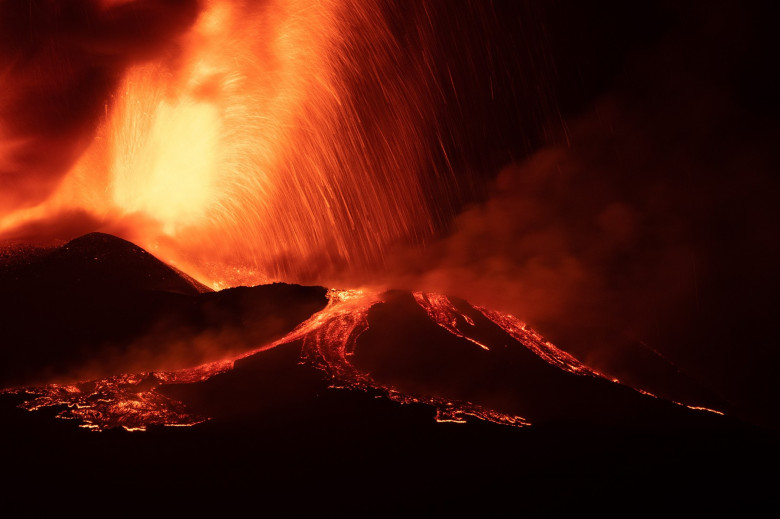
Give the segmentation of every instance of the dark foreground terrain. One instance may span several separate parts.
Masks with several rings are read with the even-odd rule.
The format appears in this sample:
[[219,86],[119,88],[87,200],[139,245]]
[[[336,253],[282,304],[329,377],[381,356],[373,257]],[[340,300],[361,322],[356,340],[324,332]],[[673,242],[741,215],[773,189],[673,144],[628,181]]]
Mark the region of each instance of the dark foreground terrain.
[[699,514],[756,511],[761,504],[776,503],[777,435],[735,425],[698,429],[642,430],[631,427],[594,427],[584,423],[556,423],[519,429],[482,422],[463,424],[434,422],[432,409],[422,405],[402,405],[361,392],[327,389],[326,384],[286,393],[275,388],[277,380],[267,380],[277,395],[277,405],[265,408],[262,414],[237,420],[217,420],[189,428],[152,427],[148,431],[132,433],[119,429],[98,433],[77,428],[74,423],[53,419],[51,412],[30,413],[13,407],[13,398],[2,398],[3,454],[7,499],[68,503],[68,507],[132,508],[164,505],[169,511],[211,506],[226,510],[251,504],[265,511],[277,509],[374,514],[398,510],[431,512],[463,509],[504,510],[518,516],[524,511],[594,510],[624,516],[650,511]]

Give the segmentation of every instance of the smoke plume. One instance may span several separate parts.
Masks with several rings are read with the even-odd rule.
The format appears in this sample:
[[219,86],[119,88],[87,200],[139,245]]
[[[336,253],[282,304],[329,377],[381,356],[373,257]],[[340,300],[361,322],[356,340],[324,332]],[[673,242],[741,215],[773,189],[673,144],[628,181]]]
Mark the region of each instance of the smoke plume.
[[515,313],[559,345],[600,369],[624,376],[632,349],[643,348],[665,357],[701,382],[742,405],[758,407],[776,399],[777,390],[768,391],[764,381],[772,378],[771,367],[780,356],[770,341],[780,251],[774,238],[778,235],[777,120],[768,116],[777,105],[766,93],[768,61],[745,73],[745,63],[765,53],[763,34],[755,32],[758,14],[746,8],[720,4],[717,9],[680,8],[677,28],[653,45],[633,54],[610,90],[579,115],[567,118],[559,141],[498,172],[487,200],[458,215],[453,232],[424,251],[404,252],[391,259],[388,284],[455,294],[484,305]]

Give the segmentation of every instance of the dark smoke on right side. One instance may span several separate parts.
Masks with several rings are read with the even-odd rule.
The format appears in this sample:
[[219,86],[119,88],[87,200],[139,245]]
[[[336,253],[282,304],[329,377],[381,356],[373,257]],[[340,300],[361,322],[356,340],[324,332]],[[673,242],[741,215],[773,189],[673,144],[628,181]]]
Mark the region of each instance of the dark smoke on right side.
[[466,208],[454,221],[451,232],[424,250],[402,250],[389,260],[388,285],[456,294],[476,303],[511,312],[592,366],[639,386],[648,381],[664,386],[663,374],[653,373],[653,358],[669,364],[741,408],[746,417],[763,424],[780,425],[771,413],[780,391],[770,384],[780,357],[773,336],[780,253],[776,240],[780,230],[777,206],[779,113],[772,67],[771,22],[775,9],[758,2],[689,2],[673,5],[661,2],[638,6],[614,2],[558,2],[546,12],[545,23],[556,80],[539,86],[554,91],[559,106],[544,128],[548,143],[525,156],[518,141],[516,160],[505,164],[489,182],[485,199]]

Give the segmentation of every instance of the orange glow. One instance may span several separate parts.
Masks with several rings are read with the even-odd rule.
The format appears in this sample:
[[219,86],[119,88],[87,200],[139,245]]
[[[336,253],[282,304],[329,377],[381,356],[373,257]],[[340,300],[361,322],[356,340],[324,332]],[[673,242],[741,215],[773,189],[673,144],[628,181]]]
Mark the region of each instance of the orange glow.
[[473,320],[466,315],[458,311],[446,296],[439,294],[425,294],[421,292],[414,292],[413,295],[418,304],[427,312],[430,318],[440,326],[454,335],[464,338],[472,342],[481,348],[489,351],[489,347],[478,341],[465,335],[459,330],[459,326],[474,326]]
[[[425,242],[453,216],[459,177],[468,185],[468,170],[455,173],[445,145],[447,126],[439,120],[447,96],[437,79],[432,24],[403,27],[421,42],[406,49],[386,13],[393,3],[376,0],[271,0],[260,2],[203,0],[198,18],[186,31],[176,32],[171,46],[129,65],[105,106],[94,136],[65,167],[69,169],[43,201],[7,204],[0,189],[0,240],[13,236],[27,225],[54,220],[67,211],[83,211],[95,219],[97,225],[135,243],[215,289],[280,280],[287,282],[324,282],[342,270],[382,264],[394,245]],[[322,370],[339,386],[360,390],[377,390],[395,402],[431,404],[439,421],[462,423],[470,417],[513,426],[531,425],[525,418],[441,395],[410,394],[378,382],[351,361],[358,339],[368,328],[368,312],[382,297],[370,292],[333,290],[328,307],[279,340],[225,361],[172,372],[125,374],[94,381],[11,390],[32,395],[26,409],[66,405],[59,417],[79,420],[83,427],[98,430],[114,427],[135,431],[154,425],[187,426],[206,421],[156,390],[167,383],[194,383],[231,369],[235,360],[293,341],[303,342],[303,360]],[[414,300],[439,327],[479,348],[480,357],[496,353],[473,333],[474,319],[486,318],[546,362],[575,375],[607,378],[558,348],[511,315],[477,307],[471,316],[446,296],[414,292]],[[9,168],[23,141],[13,139],[0,122],[0,169]],[[129,0],[102,0],[105,10]],[[451,92],[457,86],[450,72]]]
[[[454,401],[435,395],[406,394],[393,387],[385,386],[375,381],[370,374],[361,371],[350,362],[358,338],[368,327],[367,315],[372,306],[382,302],[379,294],[355,290],[330,290],[328,294],[329,304],[325,309],[314,315],[283,338],[228,360],[170,372],[131,374],[115,376],[100,380],[70,384],[51,384],[43,386],[7,389],[2,392],[31,395],[31,399],[21,406],[31,411],[52,406],[63,405],[67,408],[58,414],[58,418],[79,420],[82,427],[97,431],[118,427],[131,431],[145,430],[149,425],[184,426],[193,425],[209,419],[191,413],[180,403],[162,395],[156,389],[165,383],[195,383],[232,369],[235,361],[277,346],[299,340],[303,341],[302,360],[322,370],[333,382],[332,387],[362,390],[378,390],[390,399],[403,404],[422,403],[436,407],[436,421],[464,423],[468,416],[500,424],[520,427],[530,425],[527,420],[519,416],[507,414],[470,402]],[[446,297],[435,294],[422,294],[423,299],[439,301]]]
[[713,409],[702,406],[694,406],[678,402],[674,402],[680,405],[686,407],[689,409],[694,410],[703,411],[723,416],[726,414],[722,412],[714,409]]
[[[572,373],[608,378],[607,376],[585,365],[568,353],[559,349],[521,321],[511,315],[483,308],[477,307],[485,316],[503,329],[522,344],[549,363]],[[612,382],[619,383],[618,379],[612,378]]]
[[[139,142],[121,149],[127,153],[115,156],[113,190],[113,197],[118,206],[128,213],[138,212],[153,215],[162,225],[162,231],[167,234],[173,234],[184,225],[197,223],[203,216],[213,190],[213,173],[215,165],[218,133],[220,123],[219,114],[212,104],[191,99],[178,100],[175,105],[163,100],[154,109],[154,117],[141,128],[121,129]],[[130,116],[121,120],[127,124]],[[128,112],[135,107],[127,107]]]
[[[119,375],[100,380],[70,384],[59,384],[4,390],[8,393],[27,394],[31,397],[22,407],[31,411],[52,406],[66,406],[57,417],[81,421],[81,426],[97,431],[120,426],[130,431],[143,430],[150,425],[185,426],[204,422],[208,417],[194,415],[182,404],[162,395],[156,388],[169,383],[196,383],[233,369],[235,361],[281,345],[300,340],[302,344],[302,361],[321,370],[334,388],[370,391],[378,391],[386,397],[401,404],[418,403],[433,406],[436,411],[435,419],[440,422],[465,423],[469,417],[504,425],[519,427],[531,425],[528,419],[472,402],[448,399],[445,395],[408,393],[399,388],[381,383],[354,365],[351,360],[359,338],[369,328],[368,313],[372,307],[383,302],[380,294],[359,290],[329,290],[329,306],[302,323],[285,337],[230,359],[176,371]],[[510,315],[475,307],[477,314],[472,318],[461,312],[444,294],[414,293],[415,300],[433,321],[455,336],[471,341],[485,349],[486,355],[491,355],[491,350],[474,339],[471,332],[475,319],[487,318],[548,363],[576,375],[610,379],[584,365],[567,353],[557,348]],[[706,411],[722,415],[721,411],[674,402],[690,409]],[[657,396],[637,388],[639,393],[652,398]]]
[[348,1],[273,0],[260,5],[213,0],[205,1],[196,23],[177,40],[177,50],[131,67],[105,109],[103,121],[93,141],[47,201],[0,215],[0,238],[12,236],[18,227],[71,210],[87,211],[115,233],[134,242],[216,288],[278,280],[288,281],[321,279],[335,269],[379,262],[388,248],[399,241],[418,242],[432,235],[442,212],[450,211],[445,195],[434,205],[435,196],[456,188],[450,171],[436,171],[437,185],[422,185],[435,166],[429,150],[440,92],[432,77],[428,55],[399,55],[397,43],[378,2]]

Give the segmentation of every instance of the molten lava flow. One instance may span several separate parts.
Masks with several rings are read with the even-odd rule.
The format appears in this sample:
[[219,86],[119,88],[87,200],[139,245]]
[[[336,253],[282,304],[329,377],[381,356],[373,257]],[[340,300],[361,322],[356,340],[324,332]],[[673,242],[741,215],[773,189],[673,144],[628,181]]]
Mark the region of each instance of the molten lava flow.
[[379,300],[376,295],[368,295],[356,290],[330,290],[328,294],[329,304],[324,310],[314,315],[283,338],[225,361],[210,363],[177,371],[120,375],[103,379],[72,384],[51,384],[42,386],[7,389],[4,393],[35,395],[22,408],[32,411],[48,407],[66,406],[57,414],[58,418],[79,420],[81,427],[97,430],[121,427],[129,431],[145,430],[149,425],[182,426],[194,425],[208,419],[190,413],[183,405],[155,391],[162,385],[176,383],[184,384],[203,381],[233,368],[235,361],[277,346],[301,339],[308,345],[306,356],[318,355],[330,362],[317,364],[323,369],[331,369],[334,380],[343,380],[346,385],[365,388],[370,386],[370,379],[349,368],[347,360],[348,349],[367,324],[365,317],[371,306]]
[[[176,41],[176,50],[131,67],[109,102],[95,139],[50,198],[39,205],[0,215],[0,237],[15,238],[17,229],[70,212],[88,212],[105,228],[138,244],[216,288],[278,280],[312,280],[340,267],[380,262],[387,248],[400,241],[418,242],[433,234],[440,222],[452,215],[452,195],[459,189],[450,166],[441,167],[437,107],[441,104],[442,88],[434,76],[430,20],[413,29],[422,52],[405,52],[382,1],[312,2],[308,0],[276,0],[261,3],[206,0],[195,24]],[[0,141],[0,149],[14,145],[10,138]]]
[[[80,420],[83,427],[99,430],[121,426],[128,430],[142,430],[151,425],[195,425],[207,418],[190,414],[181,404],[160,394],[156,389],[165,384],[198,382],[232,369],[235,361],[293,341],[302,340],[302,361],[318,368],[332,381],[332,387],[362,390],[378,390],[390,399],[402,403],[422,403],[435,407],[437,421],[464,423],[468,416],[496,423],[517,426],[530,425],[526,419],[473,403],[449,399],[444,395],[409,394],[389,385],[380,384],[368,373],[357,368],[350,360],[360,337],[369,327],[368,314],[373,306],[382,302],[380,295],[356,290],[344,291],[330,290],[328,307],[307,320],[283,338],[229,360],[177,371],[115,376],[100,380],[75,384],[61,384],[6,390],[11,393],[37,395],[22,406],[30,411],[53,406],[67,406],[57,417]],[[596,372],[588,369],[571,356],[559,350],[512,317],[501,313],[478,309],[481,313],[519,341],[524,346],[552,365],[579,375],[601,376]],[[490,348],[475,339],[469,327],[474,327],[474,320],[458,310],[446,296],[416,292],[414,299],[433,321],[455,336],[472,342],[489,353]]]
[[[328,294],[329,305],[282,338],[230,359],[176,371],[119,375],[87,382],[8,389],[2,392],[32,396],[21,407],[32,411],[47,407],[65,407],[56,415],[60,418],[80,420],[82,427],[98,430],[120,427],[133,431],[142,430],[151,425],[181,426],[194,425],[208,419],[190,412],[184,405],[161,394],[158,390],[163,385],[196,383],[233,369],[235,361],[296,341],[301,341],[301,362],[319,369],[331,383],[332,388],[375,391],[399,403],[418,403],[435,407],[437,421],[463,423],[470,417],[510,426],[527,426],[531,423],[523,417],[468,401],[448,398],[447,394],[424,394],[409,392],[389,384],[377,381],[370,372],[358,368],[351,360],[362,334],[369,329],[369,313],[374,305],[385,304],[379,294],[355,290],[330,290]],[[491,322],[517,341],[518,346],[527,349],[550,365],[574,375],[617,381],[589,368],[567,353],[560,350],[511,315],[476,307],[463,312],[446,295],[417,292],[413,294],[414,300],[433,322],[455,337],[472,342],[488,355],[494,355],[492,345],[476,340],[479,333],[476,320]],[[675,402],[690,409],[724,414],[712,409]],[[638,393],[657,399],[653,394],[637,388]]]
[[702,406],[696,406],[683,403],[679,402],[673,402],[682,406],[692,410],[703,411],[723,416],[725,415],[725,413],[717,410]]
[[414,292],[414,297],[417,302],[428,314],[431,319],[446,330],[454,335],[468,340],[485,350],[491,349],[484,344],[474,339],[469,337],[459,330],[459,326],[467,325],[474,326],[474,321],[467,315],[458,311],[452,304],[447,296],[439,294],[425,294],[421,292]]
[[32,399],[22,404],[22,408],[32,411],[47,407],[66,405],[65,409],[57,414],[57,418],[79,420],[81,427],[96,430],[121,427],[129,431],[145,430],[149,425],[188,426],[203,422],[206,418],[193,415],[181,404],[155,391],[162,383],[183,382],[194,382],[208,378],[227,369],[228,365],[217,363],[199,367],[181,374],[159,373],[148,373],[120,375],[98,380],[73,384],[52,384],[38,388],[12,389],[9,393],[37,395]]
[[[404,393],[393,387],[381,384],[374,380],[369,373],[362,372],[351,363],[349,357],[353,355],[357,340],[369,326],[367,315],[373,305],[381,302],[376,295],[365,295],[356,297],[349,291],[350,296],[346,301],[340,298],[341,302],[319,319],[316,325],[303,335],[303,357],[322,370],[332,378],[336,386],[366,390],[379,389],[388,397],[400,403],[421,403],[433,406],[437,409],[436,421],[465,423],[467,416],[502,424],[518,426],[531,425],[528,421],[519,416],[498,412],[470,402],[448,400],[442,396],[410,394]],[[435,300],[446,300],[446,296],[432,294],[422,295],[423,299],[429,297]],[[455,332],[455,336],[464,337]]]
[[[596,376],[608,378],[603,374],[588,367],[566,352],[561,350],[534,331],[528,328],[526,324],[511,315],[483,308],[477,307],[486,317],[503,329],[519,342],[549,363],[567,371],[578,374]],[[613,378],[614,383],[619,381]]]

